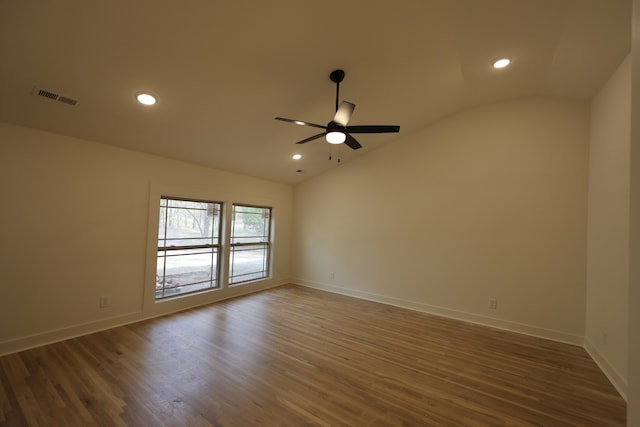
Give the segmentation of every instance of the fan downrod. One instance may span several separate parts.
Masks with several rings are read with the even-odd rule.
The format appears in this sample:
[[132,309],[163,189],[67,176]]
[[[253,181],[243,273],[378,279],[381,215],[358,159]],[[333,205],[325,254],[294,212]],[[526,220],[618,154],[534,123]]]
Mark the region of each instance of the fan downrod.
[[344,70],[338,69],[335,70],[330,73],[330,80],[336,83],[336,98],[335,107],[337,113],[339,106],[339,95],[340,83],[344,79],[345,75],[345,74]]

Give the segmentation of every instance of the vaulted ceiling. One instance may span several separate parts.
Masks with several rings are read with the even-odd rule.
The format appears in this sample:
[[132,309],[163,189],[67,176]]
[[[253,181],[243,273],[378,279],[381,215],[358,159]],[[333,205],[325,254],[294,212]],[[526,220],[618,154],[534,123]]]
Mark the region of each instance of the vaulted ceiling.
[[[631,49],[631,0],[347,0],[304,1],[120,0],[100,1],[0,0],[0,120],[21,125],[286,183],[295,183],[337,166],[337,157],[344,163],[383,144],[389,144],[449,114],[473,106],[527,95],[546,95],[589,101]],[[326,125],[335,111],[335,87],[328,74],[339,67],[347,73],[340,90],[341,99],[357,104],[350,124],[400,124],[400,134],[357,135],[364,148],[354,151],[344,146],[331,146],[321,139],[299,146],[294,142],[315,134],[317,130],[274,120],[277,115]],[[33,95],[36,86],[79,101],[76,106]],[[149,108],[136,103],[134,94],[148,90],[157,96],[159,103]],[[502,57],[513,59],[510,68],[494,70],[491,62]],[[300,161],[290,159],[295,152],[304,155]]]

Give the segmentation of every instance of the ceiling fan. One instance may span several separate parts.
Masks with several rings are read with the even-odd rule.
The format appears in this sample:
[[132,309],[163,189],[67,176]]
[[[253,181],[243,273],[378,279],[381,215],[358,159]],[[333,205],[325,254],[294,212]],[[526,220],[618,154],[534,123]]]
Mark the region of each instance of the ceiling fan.
[[345,76],[345,71],[338,69],[330,73],[330,80],[336,83],[336,112],[332,120],[325,126],[298,120],[279,117],[275,117],[275,119],[300,125],[325,129],[320,133],[297,142],[296,144],[303,144],[324,136],[329,143],[334,144],[339,144],[344,143],[354,150],[363,147],[351,134],[366,133],[395,133],[399,132],[400,126],[390,125],[367,125],[347,126],[356,104],[344,101],[338,105],[340,84],[343,80]]

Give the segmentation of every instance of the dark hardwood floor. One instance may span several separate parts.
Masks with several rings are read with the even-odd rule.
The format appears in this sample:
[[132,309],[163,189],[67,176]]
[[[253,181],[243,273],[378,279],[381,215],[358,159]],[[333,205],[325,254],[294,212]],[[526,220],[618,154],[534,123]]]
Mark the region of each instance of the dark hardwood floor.
[[288,284],[279,288],[2,357],[0,361],[0,426],[457,426],[625,426],[625,403],[583,348],[474,325]]

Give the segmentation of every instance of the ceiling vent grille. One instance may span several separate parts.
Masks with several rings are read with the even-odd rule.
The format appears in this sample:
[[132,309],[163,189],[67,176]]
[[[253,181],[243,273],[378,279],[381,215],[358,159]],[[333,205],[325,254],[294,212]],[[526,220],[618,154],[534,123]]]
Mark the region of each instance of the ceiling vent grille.
[[33,94],[39,96],[70,105],[74,106],[78,104],[78,100],[65,96],[59,94],[52,91],[36,87],[34,90]]

